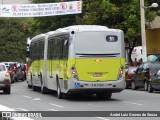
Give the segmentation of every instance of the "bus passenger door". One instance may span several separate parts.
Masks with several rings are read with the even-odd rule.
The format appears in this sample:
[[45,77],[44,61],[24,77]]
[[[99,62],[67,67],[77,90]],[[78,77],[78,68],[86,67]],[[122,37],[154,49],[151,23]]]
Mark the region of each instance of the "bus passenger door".
[[38,42],[38,47],[37,52],[38,50],[38,54],[37,59],[38,57],[37,62],[37,73],[38,77],[37,80],[40,87],[41,85],[41,76],[42,78],[41,73],[42,75],[40,68],[41,70],[41,62],[40,64],[41,58],[41,52],[42,54],[41,48],[42,50],[41,45],[41,41]]
[[69,40],[67,37],[64,41],[63,54],[63,80],[67,80],[68,79],[67,76],[67,68],[68,64],[67,66],[68,60],[68,44]]
[[62,42],[61,47],[61,57],[60,61],[61,59],[60,64],[60,74],[62,82],[61,80],[61,87],[62,85],[63,89],[67,89],[67,69],[68,55],[68,37],[69,36],[65,35],[62,37],[62,41],[60,42]]
[[35,55],[34,60],[34,64],[33,62],[34,67],[32,68],[34,68],[33,73],[33,83],[35,86],[39,85],[39,79],[38,81],[39,78],[38,73],[39,65],[38,67],[39,63],[38,65],[39,59],[39,52],[38,51],[39,47],[39,43],[37,42],[35,42],[34,45],[34,57]]
[[47,84],[49,89],[56,90],[55,84],[54,79],[55,81],[54,76],[55,78],[54,73],[54,39],[52,38],[50,38],[48,42],[48,52],[47,56],[48,54],[47,59]]
[[67,75],[67,69],[68,55],[68,41],[69,43],[68,39],[69,41],[68,37],[69,38],[66,34],[63,39],[62,50],[62,64],[61,62],[62,68],[62,73],[61,71],[62,77],[62,81],[63,79],[62,84],[64,89],[67,89],[67,78],[68,80]]

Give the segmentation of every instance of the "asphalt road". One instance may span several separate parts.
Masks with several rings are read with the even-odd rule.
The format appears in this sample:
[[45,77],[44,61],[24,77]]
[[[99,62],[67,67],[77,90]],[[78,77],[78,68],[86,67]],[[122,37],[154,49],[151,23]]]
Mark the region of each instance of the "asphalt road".
[[[75,114],[74,111],[160,111],[160,101],[159,103],[160,97],[160,92],[150,93],[140,90],[135,91],[128,89],[120,93],[114,93],[111,99],[107,100],[103,100],[99,99],[95,96],[74,96],[69,98],[63,99],[59,99],[56,97],[56,93],[42,94],[40,92],[27,88],[27,84],[26,81],[22,82],[20,81],[13,84],[12,85],[11,95],[6,95],[1,92],[3,91],[0,91],[0,111],[2,107],[3,106],[7,106],[6,107],[16,111],[53,111],[53,114],[55,114],[54,111],[72,111],[71,116]],[[151,120],[151,117],[138,117],[140,118],[134,117],[110,117],[98,116],[96,113],[95,116],[91,117],[76,117],[76,120],[136,120]],[[75,120],[75,117],[71,118],[72,117],[53,117],[52,120]],[[152,120],[159,120],[160,118],[156,117],[152,118]],[[42,120],[45,118],[33,118],[36,120]],[[47,120],[50,118],[46,118]]]

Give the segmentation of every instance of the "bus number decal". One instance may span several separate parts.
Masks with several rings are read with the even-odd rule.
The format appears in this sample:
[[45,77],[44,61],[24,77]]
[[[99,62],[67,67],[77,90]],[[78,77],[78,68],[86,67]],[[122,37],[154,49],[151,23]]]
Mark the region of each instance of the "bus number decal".
[[106,36],[106,38],[107,42],[117,42],[118,41],[118,37],[114,35],[110,35]]

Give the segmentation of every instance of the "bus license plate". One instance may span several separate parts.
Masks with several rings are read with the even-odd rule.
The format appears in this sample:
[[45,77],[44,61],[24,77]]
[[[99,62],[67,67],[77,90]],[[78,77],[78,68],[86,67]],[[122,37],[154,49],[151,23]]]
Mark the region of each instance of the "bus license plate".
[[104,87],[104,84],[102,83],[92,83],[92,87]]
[[95,73],[94,72],[93,77],[102,77],[102,73]]

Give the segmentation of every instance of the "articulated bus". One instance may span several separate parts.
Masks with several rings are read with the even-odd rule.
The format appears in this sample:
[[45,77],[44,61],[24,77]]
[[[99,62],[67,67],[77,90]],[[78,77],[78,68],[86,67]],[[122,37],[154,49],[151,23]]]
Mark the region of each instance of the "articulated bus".
[[111,98],[112,94],[116,92],[121,92],[125,87],[125,60],[124,39],[124,35],[122,30],[116,29],[111,29],[104,26],[92,25],[77,25],[64,28],[60,28],[54,31],[39,35],[31,39],[30,48],[30,59],[28,75],[27,76],[28,86],[32,86],[33,90],[39,87],[42,93],[46,93],[48,90],[52,90],[57,91],[57,96],[59,99],[64,97],[64,94],[77,94],[81,93],[88,94],[94,94],[101,98]]

